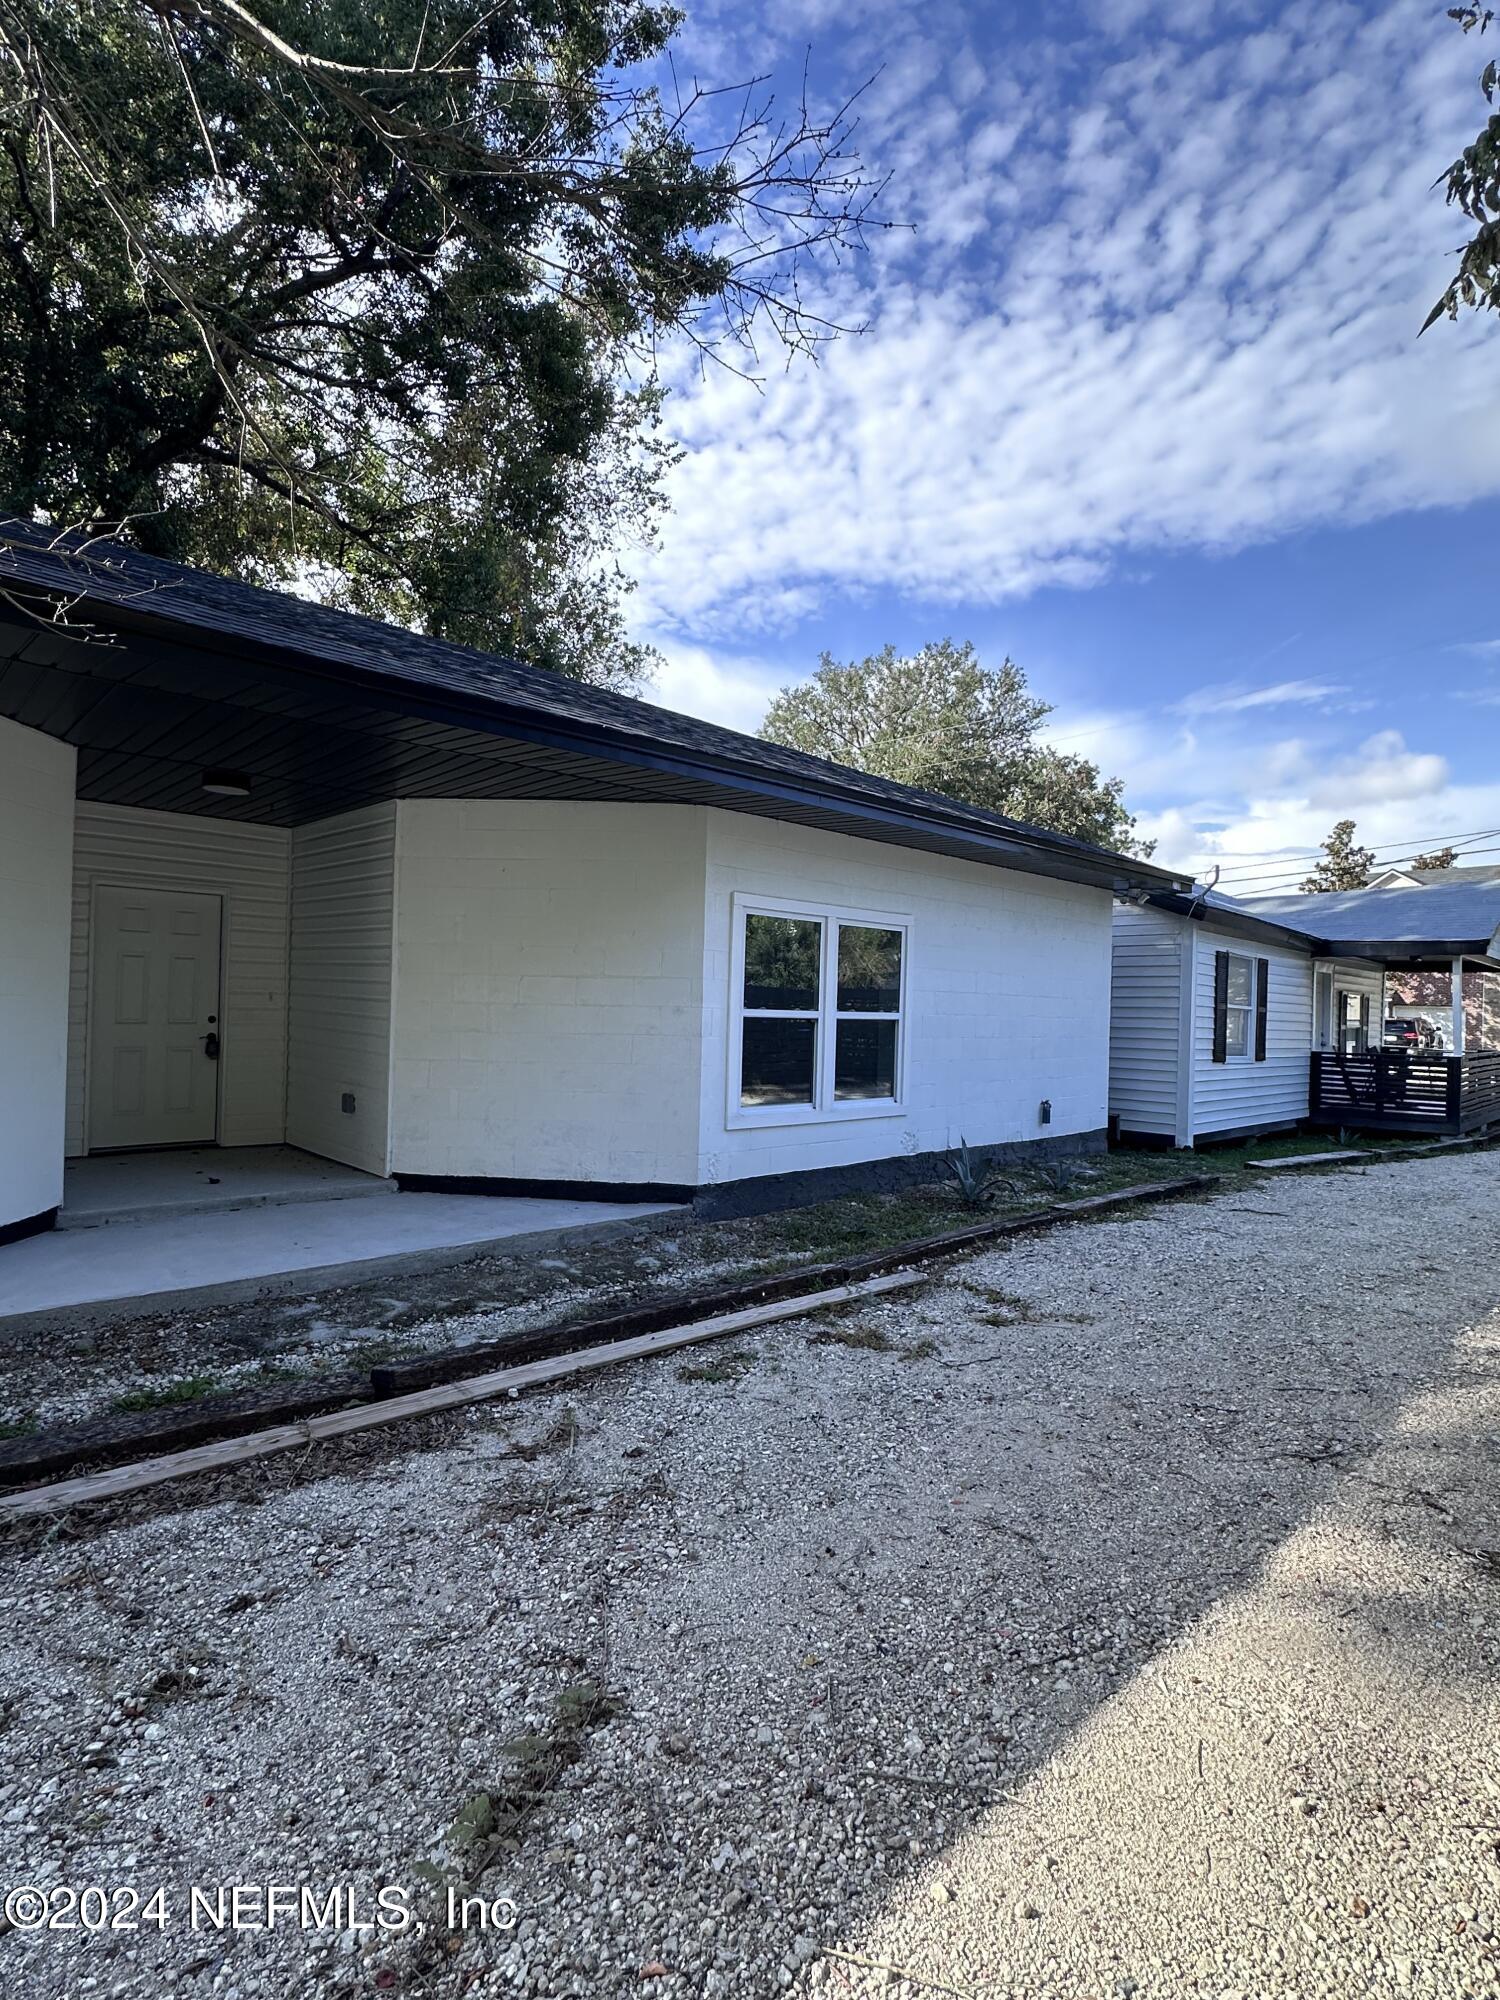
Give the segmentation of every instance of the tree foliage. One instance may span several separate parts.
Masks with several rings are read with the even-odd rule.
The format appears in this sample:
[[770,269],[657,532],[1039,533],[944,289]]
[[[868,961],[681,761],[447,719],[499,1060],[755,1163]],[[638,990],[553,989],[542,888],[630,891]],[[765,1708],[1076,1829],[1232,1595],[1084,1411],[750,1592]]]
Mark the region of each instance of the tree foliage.
[[[1427,316],[1422,331],[1444,315],[1456,320],[1460,307],[1476,309],[1500,307],[1500,102],[1500,62],[1492,58],[1480,74],[1479,86],[1492,111],[1476,137],[1441,176],[1449,206],[1456,206],[1474,229],[1460,250],[1458,269]],[[1473,4],[1449,8],[1448,16],[1466,33],[1483,34],[1495,18],[1495,10]]]
[[1356,890],[1367,886],[1376,860],[1374,850],[1354,843],[1356,823],[1350,818],[1337,821],[1322,846],[1323,857],[1300,886],[1304,893]]
[[1030,694],[1023,671],[1007,657],[998,669],[983,666],[972,643],[944,639],[902,656],[892,645],[860,661],[839,663],[825,652],[811,680],[782,690],[772,702],[759,732],[769,740],[1124,853],[1149,854],[1151,845],[1134,839],[1134,819],[1122,805],[1123,781],[1102,778],[1096,764],[1038,741],[1038,731],[1052,707]]
[[1445,845],[1440,849],[1415,855],[1407,865],[1413,870],[1441,871],[1451,868],[1458,862],[1458,852],[1452,845]]
[[595,678],[629,680],[641,662],[624,641],[611,550],[621,534],[650,534],[664,460],[650,360],[662,334],[752,343],[762,325],[795,348],[834,332],[801,305],[801,258],[856,239],[872,191],[846,149],[849,118],[779,117],[770,101],[697,90],[668,103],[655,85],[681,16],[655,0],[93,0],[0,0],[0,509],[67,527],[121,523],[147,549],[260,579],[310,579],[338,601]]

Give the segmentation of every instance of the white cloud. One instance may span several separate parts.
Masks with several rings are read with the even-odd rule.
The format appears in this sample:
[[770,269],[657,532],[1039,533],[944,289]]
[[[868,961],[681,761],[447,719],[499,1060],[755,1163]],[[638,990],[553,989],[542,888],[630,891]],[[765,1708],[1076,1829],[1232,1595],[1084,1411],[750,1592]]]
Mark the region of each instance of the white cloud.
[[1285,705],[1312,705],[1320,707],[1343,703],[1352,691],[1346,685],[1306,679],[1295,679],[1260,687],[1249,688],[1231,684],[1205,687],[1190,694],[1174,705],[1175,712],[1186,715],[1231,714]]
[[[670,417],[686,444],[661,550],[642,562],[642,608],[651,626],[697,638],[776,627],[876,585],[918,600],[990,604],[1045,584],[1088,585],[1130,552],[1155,547],[1228,548],[1315,522],[1356,520],[1500,491],[1500,403],[1489,328],[1443,323],[1419,341],[1416,329],[1449,268],[1456,229],[1430,182],[1482,116],[1473,47],[1413,0],[1370,11],[1339,0],[1315,11],[1290,7],[1229,45],[1206,46],[1196,4],[1160,12],[1142,51],[1111,60],[1112,45],[1055,32],[978,51],[967,33],[896,7],[855,10],[845,40],[851,67],[889,44],[863,131],[876,162],[896,172],[888,211],[919,226],[828,276],[820,306],[870,331],[837,343],[819,369],[795,366],[757,391],[724,371],[679,374]],[[1057,79],[1083,65],[1091,82],[1084,100]],[[808,9],[785,9],[788,39],[805,28]],[[1367,107],[1384,106],[1374,145]]]
[[1448,760],[1435,753],[1419,753],[1408,750],[1399,731],[1387,729],[1366,739],[1355,756],[1322,771],[1309,788],[1308,797],[1312,806],[1324,806],[1345,813],[1360,805],[1389,803],[1424,798],[1441,791],[1449,779]]
[[[1248,751],[1242,749],[1229,800],[1204,796],[1140,815],[1140,832],[1158,839],[1161,860],[1207,875],[1217,862],[1223,869],[1222,887],[1230,893],[1275,892],[1295,886],[1336,818],[1354,817],[1359,841],[1388,854],[1438,844],[1444,839],[1500,824],[1500,786],[1454,785],[1445,759],[1436,753],[1411,750],[1397,731],[1374,733],[1350,755],[1334,758],[1296,738]],[[1215,775],[1225,774],[1224,762],[1213,761]]]
[[662,647],[662,660],[648,698],[668,708],[752,733],[758,728],[770,700],[794,675],[767,662],[718,654],[708,648],[669,640]]

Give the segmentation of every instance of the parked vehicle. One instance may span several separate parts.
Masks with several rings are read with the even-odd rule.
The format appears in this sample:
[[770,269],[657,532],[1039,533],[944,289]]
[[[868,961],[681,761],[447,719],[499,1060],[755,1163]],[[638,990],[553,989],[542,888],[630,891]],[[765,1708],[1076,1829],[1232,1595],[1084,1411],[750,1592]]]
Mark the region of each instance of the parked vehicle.
[[1426,1038],[1423,1033],[1423,1024],[1414,1019],[1391,1018],[1386,1020],[1384,1027],[1383,1044],[1385,1048],[1415,1052],[1426,1046]]

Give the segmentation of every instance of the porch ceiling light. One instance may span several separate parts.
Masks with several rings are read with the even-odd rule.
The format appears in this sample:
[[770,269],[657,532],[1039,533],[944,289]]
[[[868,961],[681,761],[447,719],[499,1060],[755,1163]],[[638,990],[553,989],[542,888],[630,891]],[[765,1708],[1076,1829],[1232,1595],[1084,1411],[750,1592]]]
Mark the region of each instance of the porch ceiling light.
[[203,773],[201,785],[204,792],[217,797],[232,798],[249,798],[252,788],[250,778],[245,774],[223,769],[210,769]]

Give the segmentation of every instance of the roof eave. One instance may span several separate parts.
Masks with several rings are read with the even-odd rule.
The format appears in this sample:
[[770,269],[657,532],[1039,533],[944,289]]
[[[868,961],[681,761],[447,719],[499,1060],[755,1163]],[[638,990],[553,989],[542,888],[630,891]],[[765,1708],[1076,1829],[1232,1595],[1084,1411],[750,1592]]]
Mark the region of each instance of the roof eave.
[[[851,833],[872,826],[939,839],[979,861],[1119,893],[1188,887],[1187,879],[1149,863],[1095,849],[1064,836],[1004,834],[966,823],[961,813],[887,805],[835,784],[819,787],[749,768],[734,761],[663,744],[637,734],[581,720],[563,720],[489,694],[469,700],[417,684],[387,670],[366,668],[253,636],[220,634],[211,623],[146,608],[146,599],[123,605],[110,596],[89,597],[90,617],[112,628],[207,650],[229,647],[261,668],[280,675],[315,676],[342,689],[353,690],[375,708],[669,774],[849,819]],[[29,588],[49,604],[60,594],[34,582]],[[29,594],[19,578],[6,584],[13,594]]]
[[1286,946],[1314,954],[1319,942],[1309,934],[1267,919],[1253,917],[1204,902],[1202,898],[1180,893],[1154,893],[1148,899],[1153,906],[1213,928],[1252,940]]

